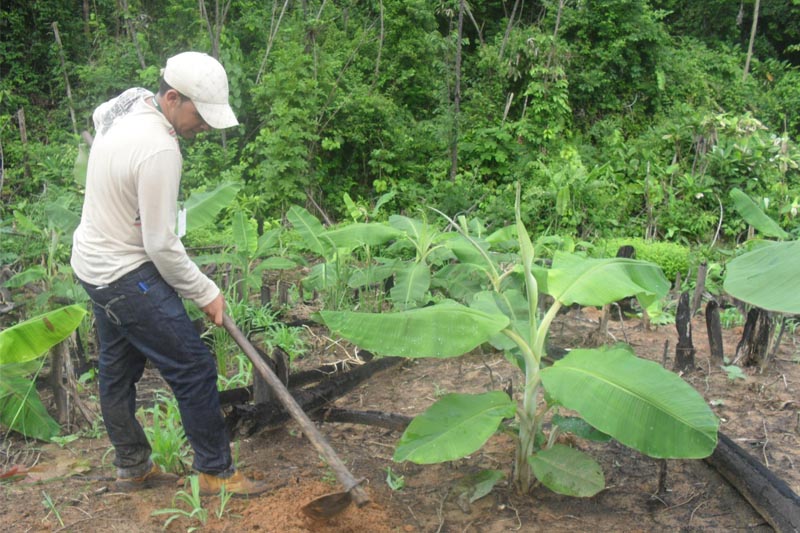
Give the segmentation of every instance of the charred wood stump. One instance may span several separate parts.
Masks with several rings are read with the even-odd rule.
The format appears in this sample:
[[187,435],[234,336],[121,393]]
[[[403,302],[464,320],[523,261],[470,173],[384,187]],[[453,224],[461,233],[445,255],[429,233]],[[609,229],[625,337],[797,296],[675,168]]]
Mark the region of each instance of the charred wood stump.
[[710,300],[706,306],[705,313],[706,325],[710,350],[711,360],[716,363],[722,363],[724,359],[724,351],[722,334],[722,330],[719,311],[719,306],[716,300]]
[[[284,383],[289,390],[302,387],[338,376],[349,371],[352,364],[347,361],[338,361],[333,363],[328,363],[313,369],[288,374],[288,378]],[[220,402],[222,406],[247,403],[254,400],[254,386],[219,391]],[[357,353],[362,362],[369,362],[375,357],[371,352],[361,350]],[[264,359],[274,372],[274,361],[268,358]],[[263,351],[256,349],[263,355]]]
[[[267,354],[258,348],[255,349],[273,372],[284,385],[288,387],[289,369],[289,359],[287,354],[280,347],[276,347],[273,351],[272,357],[267,356]],[[260,374],[253,372],[253,401],[257,404],[265,403],[269,401],[277,399],[272,392],[271,388]]]
[[691,307],[691,311],[692,317],[699,310],[704,292],[708,269],[707,262],[704,261],[699,264],[694,293],[692,298]]
[[673,370],[677,372],[689,372],[695,367],[695,351],[692,340],[692,328],[691,321],[692,313],[690,307],[688,292],[683,292],[680,297],[677,309],[675,322],[679,338],[676,347],[676,353]]
[[759,366],[764,367],[768,361],[769,348],[775,327],[774,322],[770,313],[760,308],[752,308],[747,314],[742,337],[736,348],[734,363],[741,362],[741,366]]
[[[290,389],[290,392],[301,408],[307,413],[311,413],[345,394],[376,373],[401,363],[405,359],[398,357],[384,357],[359,366],[348,372],[339,374],[324,380],[312,387],[305,389]],[[289,420],[291,416],[285,409],[279,400],[271,400],[261,404],[234,405],[232,410],[226,417],[226,424],[230,434],[243,433],[249,436],[263,429],[279,426]]]

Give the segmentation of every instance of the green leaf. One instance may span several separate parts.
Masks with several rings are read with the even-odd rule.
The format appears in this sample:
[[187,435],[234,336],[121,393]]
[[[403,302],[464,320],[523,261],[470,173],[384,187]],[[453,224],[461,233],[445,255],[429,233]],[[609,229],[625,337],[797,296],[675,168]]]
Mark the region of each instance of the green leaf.
[[414,418],[401,437],[392,460],[399,462],[407,460],[420,464],[429,464],[457,459],[475,452],[494,434],[502,419],[513,417],[516,411],[516,405],[504,392],[495,391],[477,395],[461,394],[446,394],[423,413]]
[[430,270],[427,264],[420,262],[408,265],[404,268],[397,269],[395,283],[390,292],[393,304],[400,309],[406,309],[415,307],[423,303],[431,282]]
[[280,236],[283,230],[281,227],[277,227],[263,233],[258,239],[257,248],[255,254],[256,257],[264,257],[273,247],[274,249],[279,242]]
[[263,272],[265,270],[285,270],[293,268],[297,266],[295,262],[286,258],[278,257],[269,257],[260,262],[252,271],[255,274]]
[[607,442],[611,440],[610,436],[600,431],[593,427],[580,417],[566,417],[558,415],[554,415],[551,421],[554,426],[558,426],[561,430],[571,433],[581,438],[597,442]]
[[45,441],[49,441],[60,432],[60,426],[47,412],[38,395],[34,382],[28,379],[17,376],[4,376],[0,383],[0,423],[27,436]]
[[35,265],[23,271],[16,274],[7,280],[4,284],[6,287],[13,288],[17,288],[22,287],[30,283],[44,279],[47,275],[46,269],[40,265]]
[[320,221],[303,208],[298,206],[292,206],[287,213],[287,218],[299,235],[308,249],[316,254],[324,257],[330,259],[329,254],[333,247],[329,242],[321,239],[321,236],[325,231]]
[[453,490],[457,495],[458,499],[470,503],[474,502],[490,493],[494,486],[505,477],[504,472],[497,470],[490,470],[481,470],[475,473],[464,476],[458,480]]
[[22,322],[4,330],[0,331],[0,364],[20,363],[36,359],[42,355],[50,348],[63,340],[76,328],[87,313],[83,306],[77,304],[54,310]]
[[716,446],[718,421],[700,394],[677,375],[666,370],[656,363],[638,358],[626,347],[616,347],[605,350],[575,349],[551,367],[541,370],[542,382],[547,392],[556,402],[579,413],[581,417],[594,427],[630,447],[654,458],[703,458],[711,454]]
[[538,452],[527,459],[537,479],[545,486],[557,493],[577,497],[592,497],[606,486],[601,466],[588,455],[578,450],[556,443],[553,447]]
[[45,211],[47,218],[49,227],[57,230],[64,235],[71,235],[77,227],[80,221],[80,215],[63,206],[62,204],[55,202],[50,202],[45,207]]
[[386,264],[377,264],[367,265],[366,268],[353,270],[348,280],[348,287],[353,288],[359,288],[371,284],[382,282],[394,273],[396,266],[396,261],[393,260]]
[[752,226],[758,231],[768,237],[773,237],[785,240],[790,238],[790,235],[779,226],[775,221],[765,214],[759,206],[747,195],[738,188],[733,188],[730,192],[730,197],[734,202],[734,206],[736,210],[748,224]]
[[372,314],[346,311],[321,311],[321,316],[329,329],[361,347],[381,354],[408,357],[437,357],[442,358],[459,356],[475,348],[508,325],[508,319],[503,316],[490,315],[450,301],[431,306],[397,313]]
[[232,230],[234,245],[236,249],[239,253],[244,253],[247,258],[253,257],[258,247],[258,238],[256,228],[249,223],[249,219],[240,211],[234,214],[232,222]]
[[[517,289],[508,289],[500,293],[493,291],[484,291],[477,293],[469,303],[470,307],[492,315],[499,314],[509,318],[511,329],[521,336],[526,342],[530,344],[529,320],[530,320],[528,303],[524,295]],[[490,342],[496,349],[510,350],[517,346],[515,341],[501,333],[491,338]]]
[[334,243],[336,247],[343,248],[352,249],[367,245],[370,246],[381,245],[402,235],[402,232],[384,223],[353,223],[342,227],[325,231],[321,235],[322,238],[327,238]]
[[671,286],[659,266],[648,262],[622,258],[585,258],[575,255],[557,252],[553,261],[552,268],[548,270],[546,288],[549,294],[566,306],[576,303],[586,306],[601,306],[629,296],[636,296],[645,308],[665,295]]
[[78,153],[73,168],[73,176],[76,184],[84,187],[86,183],[86,178],[88,166],[89,148],[84,142],[80,142],[78,146]]
[[800,262],[800,241],[790,241],[766,245],[737,257],[729,262],[726,268],[727,272],[723,285],[724,290],[732,296],[748,303],[766,310],[789,314],[800,314],[800,308],[800,277],[797,272],[797,266]]
[[220,211],[232,202],[241,187],[240,183],[222,183],[212,191],[202,192],[195,192],[187,199],[184,206],[187,212],[186,228],[187,232],[200,228],[213,222]]

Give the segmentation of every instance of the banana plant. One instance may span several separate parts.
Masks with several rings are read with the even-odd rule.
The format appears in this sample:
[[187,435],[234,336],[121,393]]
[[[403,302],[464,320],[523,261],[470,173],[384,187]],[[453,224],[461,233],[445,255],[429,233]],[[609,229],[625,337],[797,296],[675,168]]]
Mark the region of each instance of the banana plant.
[[[312,215],[302,207],[294,206],[287,212],[287,218],[302,241],[304,248],[321,257],[322,261],[314,265],[305,280],[306,288],[327,292],[330,304],[336,309],[347,300],[346,293],[348,289],[356,289],[383,281],[393,273],[395,262],[391,260],[383,260],[372,256],[373,249],[399,237],[402,233],[391,226],[380,222],[357,222],[343,226],[327,229]],[[355,257],[356,250],[361,250],[362,261],[357,261]]]
[[800,259],[800,240],[789,240],[791,236],[781,228],[776,222],[763,212],[759,206],[743,192],[734,188],[730,194],[737,210],[748,223],[765,236],[779,238],[781,242],[771,241],[750,242],[752,249],[730,261],[726,266],[726,274],[723,286],[724,290],[736,298],[765,310],[792,315],[800,313],[800,303],[796,296],[800,290],[800,278],[796,273],[796,267]]
[[[0,331],[0,403],[0,423],[27,436],[46,441],[51,440],[60,430],[60,426],[47,412],[39,397],[34,380],[27,378],[31,374],[38,374],[42,367],[44,359],[42,356],[51,348],[68,337],[78,326],[87,312],[82,305],[72,305],[50,311]],[[41,357],[42,361],[38,364],[32,363]]]
[[[473,264],[481,264],[489,289],[474,294],[466,306],[451,300],[423,308],[381,315],[348,311],[321,311],[321,318],[332,331],[366,349],[385,355],[444,358],[459,356],[488,341],[505,351],[526,376],[520,404],[501,391],[474,395],[457,393],[445,395],[412,421],[397,444],[393,459],[423,464],[454,460],[477,451],[509,418],[513,419],[517,443],[513,466],[514,481],[521,491],[528,492],[537,481],[558,493],[576,496],[592,496],[605,486],[600,464],[583,452],[557,443],[558,434],[566,430],[587,438],[614,439],[649,456],[660,458],[701,458],[711,454],[717,443],[718,420],[700,395],[678,376],[655,363],[637,358],[630,347],[621,345],[606,349],[576,349],[549,367],[541,368],[546,359],[546,336],[560,308],[574,304],[600,306],[634,294],[644,306],[665,296],[669,285],[658,265],[624,258],[592,259],[557,252],[549,269],[534,265],[534,247],[521,219],[518,185],[516,204],[517,261],[500,262],[487,251],[487,246],[451,220],[463,239],[472,244],[472,254],[461,255]],[[539,298],[546,293],[554,302],[541,317],[538,313]],[[559,416],[562,407],[579,413],[579,418]]]

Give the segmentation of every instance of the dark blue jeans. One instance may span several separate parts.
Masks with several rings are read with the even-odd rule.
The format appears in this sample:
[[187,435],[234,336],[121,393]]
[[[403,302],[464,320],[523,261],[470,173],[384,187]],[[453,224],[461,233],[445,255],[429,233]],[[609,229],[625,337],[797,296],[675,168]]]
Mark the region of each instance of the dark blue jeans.
[[137,476],[149,471],[151,448],[141,426],[135,417],[136,384],[142,376],[147,359],[157,368],[174,393],[178,403],[186,436],[194,451],[194,468],[198,471],[225,477],[233,471],[229,442],[219,402],[216,361],[199,336],[185,311],[181,299],[170,285],[165,282],[152,263],[146,263],[109,285],[99,287],[81,282],[94,304],[94,313],[100,344],[99,367],[100,403],[105,425],[116,454],[114,462],[121,477]]

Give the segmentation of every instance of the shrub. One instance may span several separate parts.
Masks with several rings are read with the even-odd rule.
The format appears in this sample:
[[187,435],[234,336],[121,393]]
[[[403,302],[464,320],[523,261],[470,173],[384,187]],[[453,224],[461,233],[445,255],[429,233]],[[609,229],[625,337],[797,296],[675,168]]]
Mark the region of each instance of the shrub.
[[661,267],[667,279],[674,282],[678,272],[687,273],[690,262],[690,252],[688,248],[677,243],[648,241],[641,238],[614,238],[599,242],[595,249],[595,254],[604,257],[614,256],[619,248],[625,245],[630,245],[634,247],[636,253],[635,258],[641,260],[650,261]]

